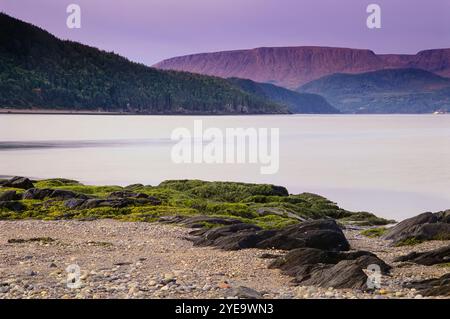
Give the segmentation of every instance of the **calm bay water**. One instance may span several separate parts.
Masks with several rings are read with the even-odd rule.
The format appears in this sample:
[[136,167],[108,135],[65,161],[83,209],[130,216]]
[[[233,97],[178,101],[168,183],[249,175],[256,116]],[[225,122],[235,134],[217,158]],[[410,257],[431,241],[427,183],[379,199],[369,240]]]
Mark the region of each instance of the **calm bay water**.
[[[88,184],[109,184],[124,185],[139,183],[155,185],[166,179],[188,179],[223,180],[279,184],[287,187],[291,193],[312,192],[328,197],[346,209],[370,211],[382,216],[400,220],[425,211],[436,211],[450,208],[450,115],[371,115],[305,116],[301,115],[281,116],[227,116],[217,117],[161,116],[18,115],[0,115],[0,175],[18,175],[39,178],[64,177],[78,180]],[[193,131],[194,119],[202,119],[204,127],[230,128],[273,127],[280,129],[280,169],[276,175],[260,175],[260,164],[174,164],[171,160],[171,149],[174,143],[170,138],[173,129],[183,126]]]

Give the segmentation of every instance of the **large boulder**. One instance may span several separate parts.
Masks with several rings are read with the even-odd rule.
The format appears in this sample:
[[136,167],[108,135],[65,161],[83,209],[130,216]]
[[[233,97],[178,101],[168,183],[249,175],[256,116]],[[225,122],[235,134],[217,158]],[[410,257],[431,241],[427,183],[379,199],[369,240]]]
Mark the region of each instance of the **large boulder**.
[[22,199],[27,200],[42,200],[49,196],[54,191],[51,189],[45,189],[31,188],[24,192],[22,196]]
[[343,289],[347,288],[363,290],[367,290],[367,276],[357,262],[349,260],[345,260],[333,265],[320,264],[316,265],[309,265],[305,266],[303,271],[299,271],[296,277],[295,282],[304,286],[318,286],[316,287]]
[[411,289],[413,288],[417,290],[424,296],[443,296],[450,297],[450,273],[448,273],[439,278],[430,279],[419,281],[410,282],[405,284],[405,287]]
[[450,245],[444,247],[430,251],[421,253],[417,252],[413,252],[407,255],[399,257],[394,261],[398,262],[411,262],[419,264],[428,266],[437,264],[446,263],[450,262]]
[[264,230],[254,225],[241,223],[212,229],[201,230],[191,234],[197,236],[192,238],[194,245],[201,246],[213,246],[227,250],[235,250],[248,248],[273,249],[289,250],[304,247],[311,247],[335,251],[344,251],[349,249],[349,244],[342,231],[334,220],[319,220],[290,226],[280,230]]
[[[190,238],[193,242],[195,246],[216,246],[216,247],[228,250],[235,250],[240,248],[239,239],[234,239],[233,236],[240,236],[245,237],[251,233],[260,232],[263,230],[259,227],[251,224],[241,223],[231,225],[209,229],[205,228],[189,233],[196,237]],[[225,247],[219,240],[233,237],[232,241],[234,242],[233,249],[230,247]]]
[[387,275],[392,268],[372,253],[365,251],[357,251],[343,252],[329,251],[313,248],[300,248],[291,251],[275,260],[269,267],[281,269],[284,274],[295,277],[295,282],[302,285],[309,286],[317,286],[326,288],[330,287],[337,288],[368,289],[367,284],[368,277],[364,271],[371,265],[377,265],[380,269],[381,273]]
[[382,236],[383,239],[392,240],[394,244],[408,243],[408,241],[417,242],[432,240],[450,240],[450,210],[437,213],[425,213],[409,219],[405,220],[388,230],[386,234]]
[[4,181],[2,187],[7,187],[23,189],[29,189],[34,187],[34,186],[31,180],[27,178],[17,176],[10,179],[5,182]]

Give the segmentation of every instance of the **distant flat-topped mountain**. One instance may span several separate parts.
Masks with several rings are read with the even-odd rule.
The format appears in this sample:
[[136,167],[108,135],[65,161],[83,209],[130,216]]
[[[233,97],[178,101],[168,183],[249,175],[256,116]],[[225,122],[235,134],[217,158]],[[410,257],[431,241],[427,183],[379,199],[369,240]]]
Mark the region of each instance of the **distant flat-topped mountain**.
[[248,50],[241,50],[196,54],[173,58],[165,60],[155,65],[158,69],[185,71],[228,78],[233,77],[244,78],[259,82],[266,82],[292,89],[296,88],[306,83],[334,73],[360,73],[384,69],[405,68],[417,68],[426,70],[442,76],[450,76],[450,49],[439,49],[422,51],[415,55],[395,54],[378,55],[369,50],[326,47],[276,47],[272,48],[259,48]]
[[439,111],[450,112],[450,79],[439,76],[430,72],[419,69],[390,69],[358,74],[335,74],[324,77],[301,86],[298,92],[320,94],[341,111],[347,113],[431,113]]

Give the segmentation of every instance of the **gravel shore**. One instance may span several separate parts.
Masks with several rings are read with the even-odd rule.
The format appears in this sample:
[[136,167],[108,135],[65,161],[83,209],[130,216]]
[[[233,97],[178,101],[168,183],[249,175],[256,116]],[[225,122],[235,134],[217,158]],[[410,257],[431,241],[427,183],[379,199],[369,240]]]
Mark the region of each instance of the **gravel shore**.
[[[382,277],[382,288],[371,294],[353,290],[324,289],[315,287],[297,287],[291,283],[292,278],[281,274],[278,269],[267,269],[271,259],[259,258],[265,253],[283,255],[280,251],[252,249],[237,251],[223,251],[212,248],[193,247],[192,243],[185,239],[190,229],[167,225],[106,220],[84,221],[48,221],[27,220],[23,221],[0,221],[0,299],[9,298],[234,298],[230,288],[247,287],[253,289],[265,298],[423,298],[416,291],[402,288],[402,282],[437,277],[449,272],[448,267],[414,265],[409,263],[393,263],[394,258],[412,251],[425,251],[448,245],[448,241],[436,241],[424,243],[413,247],[390,247],[387,241],[359,236],[359,231],[349,230],[345,232],[352,248],[372,251],[388,263],[394,266],[391,277]],[[72,275],[66,270],[71,264],[73,269],[80,268],[80,288],[69,288],[67,282]]]

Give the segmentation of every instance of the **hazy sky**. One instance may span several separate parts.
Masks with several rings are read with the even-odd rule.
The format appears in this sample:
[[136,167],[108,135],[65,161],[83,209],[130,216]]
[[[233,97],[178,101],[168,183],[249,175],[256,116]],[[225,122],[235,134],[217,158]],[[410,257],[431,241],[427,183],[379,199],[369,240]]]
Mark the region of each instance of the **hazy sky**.
[[[414,53],[424,49],[450,47],[450,0],[178,0],[0,0],[0,10],[15,17],[37,25],[62,38],[77,41],[121,54],[132,60],[150,65],[166,58],[193,53],[271,46],[287,46],[318,45],[373,49],[377,53]],[[371,30],[366,27],[366,6],[372,3],[380,4],[382,11],[382,29]],[[66,7],[72,3],[80,5],[82,12],[82,29],[68,29],[66,25]]]

